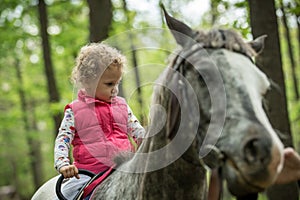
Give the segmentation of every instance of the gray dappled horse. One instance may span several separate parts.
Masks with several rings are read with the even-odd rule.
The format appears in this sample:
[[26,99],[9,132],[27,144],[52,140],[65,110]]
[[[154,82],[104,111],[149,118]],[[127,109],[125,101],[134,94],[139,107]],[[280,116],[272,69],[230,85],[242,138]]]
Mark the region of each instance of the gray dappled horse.
[[[94,190],[91,199],[154,199],[207,199],[207,180],[206,175],[207,167],[220,167],[222,178],[226,180],[230,192],[234,195],[243,197],[248,194],[260,192],[272,184],[283,165],[283,146],[270,124],[262,106],[262,98],[270,86],[268,79],[253,63],[251,59],[263,48],[263,39],[258,39],[246,44],[238,34],[230,30],[213,30],[206,32],[193,30],[183,23],[171,17],[165,12],[167,23],[177,42],[182,48],[157,81],[153,94],[151,120],[147,135],[137,153],[125,162],[119,164],[115,171]],[[55,192],[54,187],[58,177],[54,177],[43,185],[35,194],[32,199],[55,199]]]

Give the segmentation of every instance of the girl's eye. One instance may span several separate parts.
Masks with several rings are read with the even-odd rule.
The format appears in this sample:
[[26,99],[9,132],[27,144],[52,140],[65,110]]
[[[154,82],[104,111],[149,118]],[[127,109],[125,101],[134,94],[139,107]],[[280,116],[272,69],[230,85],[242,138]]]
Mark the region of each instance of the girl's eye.
[[109,87],[114,86],[120,85],[118,84],[121,82],[109,82],[104,84]]

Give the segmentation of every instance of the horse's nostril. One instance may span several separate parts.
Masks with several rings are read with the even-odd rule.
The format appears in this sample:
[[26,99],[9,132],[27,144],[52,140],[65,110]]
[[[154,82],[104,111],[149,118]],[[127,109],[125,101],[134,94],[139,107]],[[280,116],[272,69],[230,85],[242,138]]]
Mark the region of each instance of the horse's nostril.
[[269,150],[267,149],[271,148],[265,143],[263,139],[250,139],[252,140],[248,141],[244,147],[244,157],[247,163],[248,162],[250,164],[268,164],[266,163],[269,159],[269,155],[268,154]]

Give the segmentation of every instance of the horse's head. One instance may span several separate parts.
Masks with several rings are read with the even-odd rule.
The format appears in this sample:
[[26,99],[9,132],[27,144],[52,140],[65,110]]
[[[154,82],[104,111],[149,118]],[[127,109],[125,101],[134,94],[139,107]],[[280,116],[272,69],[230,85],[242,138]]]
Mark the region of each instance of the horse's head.
[[[260,52],[263,46],[263,37],[248,43],[244,42],[236,32],[229,30],[213,30],[206,32],[195,31],[183,23],[171,17],[164,10],[167,23],[178,44],[182,46],[182,50],[176,57],[173,62],[172,69],[179,72],[190,85],[197,97],[197,105],[191,105],[199,110],[200,120],[198,129],[199,147],[200,157],[208,163],[215,165],[217,161],[222,168],[222,175],[227,181],[228,188],[234,195],[241,196],[250,193],[255,193],[265,189],[272,184],[281,170],[283,163],[283,146],[281,142],[269,122],[262,105],[263,96],[270,87],[270,83],[265,74],[258,69],[252,61],[253,57]],[[217,152],[221,152],[217,155],[222,155],[221,162],[214,158],[218,158],[218,156],[212,156]],[[184,98],[188,99],[189,95]]]

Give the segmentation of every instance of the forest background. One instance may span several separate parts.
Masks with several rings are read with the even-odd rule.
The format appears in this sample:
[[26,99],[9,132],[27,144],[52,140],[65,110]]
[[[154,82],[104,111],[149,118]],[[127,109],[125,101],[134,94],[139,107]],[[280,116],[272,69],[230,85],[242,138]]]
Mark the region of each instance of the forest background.
[[[168,10],[172,15],[188,24],[195,29],[207,29],[213,27],[224,27],[237,29],[248,41],[252,39],[248,1],[242,0],[183,0],[179,1],[163,0],[110,0],[97,1],[71,0],[2,0],[0,10],[0,117],[0,199],[4,198],[3,193],[10,193],[14,199],[29,199],[34,192],[43,182],[57,174],[53,167],[53,152],[54,140],[63,112],[64,106],[76,97],[76,91],[69,79],[79,48],[90,41],[105,41],[121,50],[128,59],[128,67],[123,79],[120,94],[126,98],[136,115],[145,127],[147,124],[153,83],[167,65],[169,57],[177,47],[173,38],[165,26],[159,3],[163,2]],[[287,100],[287,107],[290,132],[293,140],[289,143],[300,151],[300,106],[299,93],[300,59],[299,55],[300,37],[300,0],[275,0],[275,6],[278,24],[285,89]],[[277,109],[283,109],[279,103]],[[9,199],[8,194],[5,198]]]

